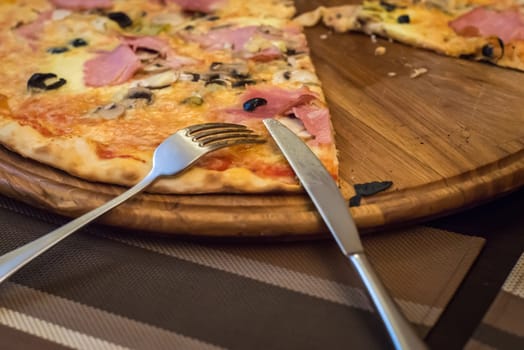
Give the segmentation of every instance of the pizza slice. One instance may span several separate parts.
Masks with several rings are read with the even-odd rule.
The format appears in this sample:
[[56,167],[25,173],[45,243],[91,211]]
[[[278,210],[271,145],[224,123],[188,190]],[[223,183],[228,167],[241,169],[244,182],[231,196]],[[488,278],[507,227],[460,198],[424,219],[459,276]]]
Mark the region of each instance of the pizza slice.
[[[290,20],[296,10],[288,0],[251,2],[236,0],[187,1],[183,0],[91,0],[85,1],[35,0],[30,2],[3,2],[0,6],[0,54],[3,59],[0,68],[0,142],[15,152],[87,180],[130,186],[140,180],[150,170],[152,153],[158,144],[171,134],[189,125],[208,122],[230,122],[243,124],[262,134],[266,133],[261,119],[272,117],[280,120],[301,136],[324,163],[334,178],[338,177],[338,164],[330,116],[319,81],[310,58],[302,27]],[[209,154],[183,175],[158,181],[151,190],[166,193],[184,193],[298,191],[300,187],[292,171],[274,143],[270,141],[262,145],[238,145]]]
[[431,50],[449,56],[489,62],[502,67],[524,70],[524,28],[523,5],[521,1],[469,0],[432,0],[420,1],[398,0],[385,1],[381,0],[365,0],[361,5],[348,5],[330,8],[319,8],[313,12],[296,17],[296,21],[304,25],[312,25],[322,19],[325,24],[338,32],[358,31],[370,34],[375,34],[417,47]]

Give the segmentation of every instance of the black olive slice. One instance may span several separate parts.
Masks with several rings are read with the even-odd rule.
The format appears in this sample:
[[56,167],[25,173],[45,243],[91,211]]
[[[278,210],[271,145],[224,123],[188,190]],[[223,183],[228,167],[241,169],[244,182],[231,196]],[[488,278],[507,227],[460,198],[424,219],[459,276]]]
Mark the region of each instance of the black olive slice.
[[385,190],[392,186],[393,182],[391,181],[374,181],[372,182],[365,183],[359,184],[355,184],[354,186],[356,193],[361,195],[364,196],[370,196]]
[[504,55],[504,43],[501,39],[497,37],[498,38],[490,38],[489,42],[486,44],[481,48],[481,52],[482,56],[488,58],[493,61],[502,58]]
[[48,53],[54,54],[58,54],[63,53],[69,51],[69,48],[64,46],[60,46],[62,47],[52,47],[48,49],[47,50]]
[[62,78],[57,78],[57,75],[53,73],[34,73],[29,79],[27,83],[27,90],[52,90],[57,89],[66,84],[66,80]]
[[492,45],[488,44],[487,44],[482,47],[482,55],[489,58],[493,58],[494,54],[494,49]]
[[386,190],[387,189],[392,186],[393,182],[391,181],[374,181],[367,183],[359,184],[355,184],[354,187],[356,195],[350,198],[349,203],[349,207],[359,206],[362,197],[372,196],[373,195]]
[[87,41],[81,38],[76,38],[72,40],[68,43],[74,47],[79,47],[86,46],[88,45]]
[[394,11],[397,7],[397,5],[389,3],[383,0],[380,1],[380,6],[382,7],[388,12]]
[[405,14],[398,16],[397,21],[400,24],[409,24],[410,22],[410,16],[406,14]]
[[259,107],[267,104],[267,100],[263,98],[260,98],[256,97],[258,98],[253,98],[244,102],[243,107],[244,110],[248,112],[252,112],[257,108]]
[[232,82],[232,86],[233,88],[240,87],[244,87],[247,85],[255,85],[256,83],[256,81],[251,79],[243,79],[239,80]]
[[120,12],[111,12],[107,14],[107,17],[112,20],[116,22],[121,28],[126,28],[132,25],[133,23],[131,19],[126,13],[122,12],[118,11]]

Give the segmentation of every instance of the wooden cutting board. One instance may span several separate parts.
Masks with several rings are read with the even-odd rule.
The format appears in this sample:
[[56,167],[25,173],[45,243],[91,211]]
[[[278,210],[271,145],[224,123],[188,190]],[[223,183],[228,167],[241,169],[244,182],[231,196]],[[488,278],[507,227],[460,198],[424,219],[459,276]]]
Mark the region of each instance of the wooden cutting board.
[[[374,44],[368,36],[359,34],[333,34],[321,25],[306,30],[313,58],[332,114],[340,156],[340,171],[344,193],[348,197],[353,194],[352,185],[374,181],[393,180],[393,186],[385,192],[363,199],[360,207],[350,208],[358,226],[365,232],[422,220],[473,206],[509,192],[524,185],[524,73],[500,68],[485,64],[445,57],[433,53],[380,39]],[[159,233],[216,236],[277,236],[304,238],[327,231],[305,195],[199,195],[191,196],[142,194],[103,217],[101,221],[116,226]],[[32,161],[20,157],[4,149],[0,149],[0,192],[38,207],[73,217],[102,204],[123,190],[119,187],[86,182]],[[320,5],[338,5],[342,1],[296,1],[299,12],[313,9]],[[427,68],[427,73],[414,79],[409,77],[413,68]],[[386,55],[374,56],[376,46],[385,46]]]

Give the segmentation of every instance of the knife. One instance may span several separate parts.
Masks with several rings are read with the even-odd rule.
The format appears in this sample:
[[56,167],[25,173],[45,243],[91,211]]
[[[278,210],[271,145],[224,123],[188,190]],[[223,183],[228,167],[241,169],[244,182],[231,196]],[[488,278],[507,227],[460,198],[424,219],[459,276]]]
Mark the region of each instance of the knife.
[[303,141],[284,125],[275,119],[263,119],[264,124],[296,174],[320,214],[343,254],[348,258],[363,282],[373,303],[383,322],[393,344],[396,349],[427,349],[426,345],[417,335],[411,326],[401,313],[374,271],[364,252],[356,225],[335,182],[322,163]]

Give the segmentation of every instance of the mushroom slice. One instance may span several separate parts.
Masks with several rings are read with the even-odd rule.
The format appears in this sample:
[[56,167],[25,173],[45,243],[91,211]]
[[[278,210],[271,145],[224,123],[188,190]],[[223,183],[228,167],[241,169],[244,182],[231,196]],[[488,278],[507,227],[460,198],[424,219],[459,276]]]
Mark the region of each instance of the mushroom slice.
[[141,62],[149,62],[159,57],[161,55],[157,52],[152,50],[140,49],[139,49],[136,51],[136,55],[138,59],[139,58]]
[[111,103],[106,105],[98,107],[93,111],[89,115],[101,118],[108,120],[111,120],[116,119],[124,115],[126,110],[126,107],[121,104],[117,103]]
[[176,26],[185,23],[186,19],[183,15],[179,13],[166,12],[153,16],[151,19],[151,23],[155,25],[165,25]]
[[286,81],[303,83],[304,84],[319,84],[318,78],[311,72],[307,70],[301,69],[297,69],[293,70],[284,70],[276,72],[273,77],[273,83],[282,83]]
[[209,68],[212,73],[216,73],[223,74],[235,78],[244,78],[249,77],[249,69],[248,65],[244,62],[236,62],[228,63],[216,62],[212,62]]
[[129,108],[144,107],[145,105],[149,105],[153,103],[154,97],[152,92],[150,89],[143,87],[134,87],[129,89],[129,90],[120,104],[129,109]]
[[132,84],[132,87],[142,87],[150,89],[161,89],[169,86],[178,80],[179,76],[179,73],[172,70],[161,72],[157,74],[151,75],[147,77],[140,80],[136,81]]
[[314,137],[306,130],[304,125],[301,120],[297,118],[286,117],[282,117],[278,119],[281,122],[298,136],[304,140],[308,140],[312,138]]
[[171,69],[170,67],[164,64],[160,61],[154,61],[156,62],[152,62],[144,66],[141,70],[146,73],[157,73],[166,71]]

